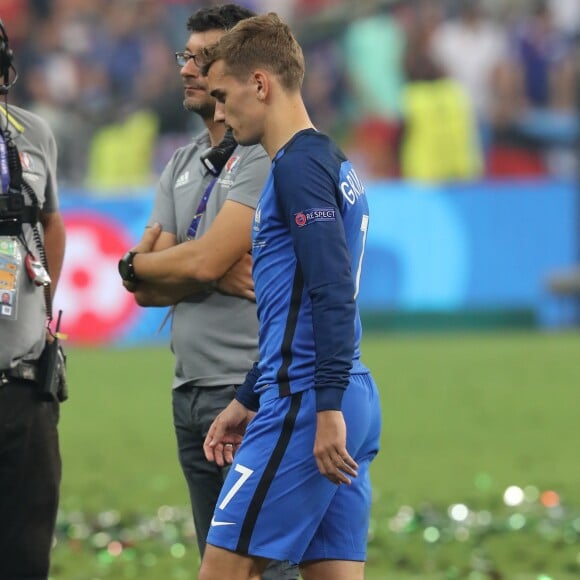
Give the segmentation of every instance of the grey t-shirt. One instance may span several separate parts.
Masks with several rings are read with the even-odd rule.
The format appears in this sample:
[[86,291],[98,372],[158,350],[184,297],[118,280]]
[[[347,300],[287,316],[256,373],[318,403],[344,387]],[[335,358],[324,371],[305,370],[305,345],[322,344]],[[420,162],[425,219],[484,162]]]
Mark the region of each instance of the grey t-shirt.
[[[257,356],[258,323],[255,304],[246,299],[225,295],[216,291],[209,294],[195,294],[185,299],[174,307],[171,332],[171,347],[175,357],[174,388],[186,383],[210,387],[241,383]],[[150,223],[159,222],[163,230],[175,234],[179,244],[187,239],[187,231],[203,195],[213,178],[200,161],[200,156],[210,145],[208,132],[204,132],[189,145],[176,151],[163,172],[156,193]],[[212,188],[205,211],[198,225],[196,239],[207,231],[226,200],[233,200],[255,209],[270,168],[270,160],[260,145],[249,147],[238,146],[226,164]]]
[[[37,360],[45,345],[46,309],[43,288],[33,284],[26,274],[24,263],[26,252],[22,244],[14,242],[14,238],[0,237],[0,294],[10,294],[10,304],[0,305],[3,313],[0,317],[0,369],[13,367],[21,360]],[[9,106],[7,115],[4,108],[0,105],[0,122],[4,128],[7,119],[10,132],[20,154],[24,179],[33,190],[44,213],[50,213],[58,210],[56,175],[57,150],[55,140],[47,123],[36,115],[15,106]],[[32,229],[28,223],[23,225],[26,242],[38,259],[38,250],[33,237]],[[6,269],[11,270],[11,264],[18,264],[16,272],[16,285],[11,287],[12,281]],[[25,194],[26,203],[31,204],[30,196]],[[38,223],[38,229],[43,237],[42,225]],[[16,256],[12,255],[11,248],[15,249]]]

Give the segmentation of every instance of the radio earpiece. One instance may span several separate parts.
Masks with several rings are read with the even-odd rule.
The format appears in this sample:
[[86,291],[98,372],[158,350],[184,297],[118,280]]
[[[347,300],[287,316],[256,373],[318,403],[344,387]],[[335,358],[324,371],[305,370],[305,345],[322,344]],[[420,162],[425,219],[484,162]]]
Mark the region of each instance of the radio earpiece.
[[[6,30],[1,20],[0,21],[0,77],[2,78],[2,82],[0,85],[0,95],[6,95],[16,80],[17,76],[16,70],[13,64],[13,51],[9,46],[9,42]],[[10,81],[10,72],[14,71],[14,77],[12,81]]]
[[233,137],[233,133],[231,129],[227,129],[221,142],[217,146],[209,148],[201,155],[201,160],[204,165],[210,172],[213,176],[218,176],[224,166],[238,144]]

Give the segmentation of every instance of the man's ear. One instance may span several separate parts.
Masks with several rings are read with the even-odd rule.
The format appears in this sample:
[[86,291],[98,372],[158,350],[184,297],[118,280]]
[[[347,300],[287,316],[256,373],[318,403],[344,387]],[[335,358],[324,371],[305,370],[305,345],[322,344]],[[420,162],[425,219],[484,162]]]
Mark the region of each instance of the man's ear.
[[258,69],[254,73],[254,78],[256,95],[258,100],[262,102],[265,101],[269,93],[270,87],[269,78],[267,74],[263,71]]

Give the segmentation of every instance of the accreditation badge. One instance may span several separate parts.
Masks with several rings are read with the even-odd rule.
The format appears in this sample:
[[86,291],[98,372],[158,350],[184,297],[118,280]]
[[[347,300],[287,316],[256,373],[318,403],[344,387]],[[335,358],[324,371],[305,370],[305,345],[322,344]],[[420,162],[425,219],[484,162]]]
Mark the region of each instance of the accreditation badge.
[[22,260],[17,239],[12,237],[0,237],[0,320],[15,320],[17,312],[18,290],[18,277]]

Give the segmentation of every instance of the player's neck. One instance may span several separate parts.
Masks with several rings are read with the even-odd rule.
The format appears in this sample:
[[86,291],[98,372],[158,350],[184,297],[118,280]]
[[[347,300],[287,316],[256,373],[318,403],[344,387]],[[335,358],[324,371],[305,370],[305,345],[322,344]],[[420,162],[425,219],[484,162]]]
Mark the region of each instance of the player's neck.
[[295,97],[279,102],[278,106],[272,109],[266,121],[264,134],[261,141],[264,148],[271,159],[273,159],[277,153],[294,135],[300,131],[314,127],[307,112],[301,96],[298,93]]
[[224,136],[225,132],[225,124],[222,122],[217,122],[210,120],[205,119],[204,122],[209,132],[211,146],[214,147],[218,145],[222,140]]

